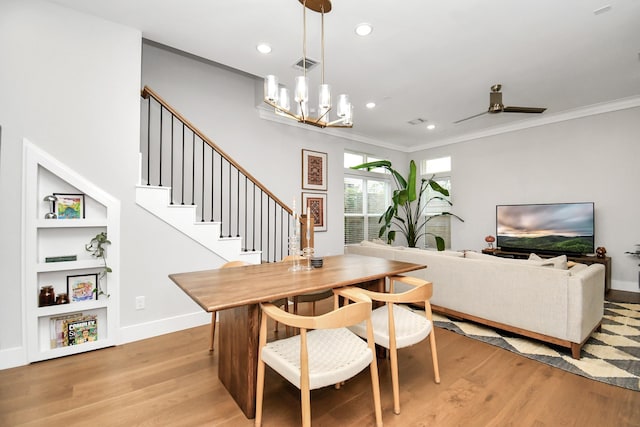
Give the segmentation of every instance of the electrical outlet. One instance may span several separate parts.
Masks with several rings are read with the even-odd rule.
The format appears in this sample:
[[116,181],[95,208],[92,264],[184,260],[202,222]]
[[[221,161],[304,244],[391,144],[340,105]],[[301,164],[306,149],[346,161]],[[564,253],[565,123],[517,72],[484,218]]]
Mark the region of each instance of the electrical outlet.
[[135,306],[136,310],[140,310],[145,309],[145,297],[143,296],[137,296],[135,300]]

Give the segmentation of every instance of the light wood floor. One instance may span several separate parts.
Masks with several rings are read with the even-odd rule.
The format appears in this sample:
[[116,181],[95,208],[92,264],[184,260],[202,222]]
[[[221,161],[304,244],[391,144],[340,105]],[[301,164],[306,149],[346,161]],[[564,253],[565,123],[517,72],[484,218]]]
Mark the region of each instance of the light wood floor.
[[[115,347],[0,371],[0,426],[235,426],[253,426],[253,421],[246,419],[217,379],[217,356],[208,353],[208,325]],[[640,393],[588,380],[442,329],[436,329],[442,384],[434,384],[429,348],[426,343],[400,351],[401,415],[393,415],[389,366],[386,360],[379,360],[384,422],[385,426],[636,426],[640,426]],[[374,424],[369,374],[366,370],[339,390],[327,388],[312,392],[312,421],[314,426],[369,426]],[[264,426],[297,426],[300,422],[300,407],[298,391],[271,371],[266,372]]]

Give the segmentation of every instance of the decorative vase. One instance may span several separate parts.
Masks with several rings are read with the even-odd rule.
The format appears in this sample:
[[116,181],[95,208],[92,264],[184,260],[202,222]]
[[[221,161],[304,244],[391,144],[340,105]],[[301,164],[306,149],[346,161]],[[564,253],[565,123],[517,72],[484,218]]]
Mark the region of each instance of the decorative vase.
[[40,291],[39,298],[39,307],[48,306],[55,304],[55,294],[53,286],[49,285],[42,287]]

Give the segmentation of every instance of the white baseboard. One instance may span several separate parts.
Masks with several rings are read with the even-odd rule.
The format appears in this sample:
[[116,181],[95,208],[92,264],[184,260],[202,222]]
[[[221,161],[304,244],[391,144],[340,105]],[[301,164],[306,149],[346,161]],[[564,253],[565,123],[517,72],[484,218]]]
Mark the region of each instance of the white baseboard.
[[611,289],[615,290],[640,293],[640,289],[638,283],[633,281],[628,281],[612,280]]
[[27,364],[27,353],[25,347],[14,347],[12,348],[0,350],[0,370],[12,368],[25,365]]
[[[188,314],[121,328],[119,336],[118,344],[124,344],[130,342],[136,341],[203,325],[210,324],[212,314],[201,311],[197,312]],[[26,347],[15,347],[12,348],[0,350],[0,370],[23,366],[28,364]],[[203,348],[207,346],[207,343],[203,343]]]
[[211,314],[203,311],[199,311],[194,313],[168,318],[164,318],[156,321],[133,325],[120,328],[119,344],[123,344],[149,338],[203,325],[211,323]]

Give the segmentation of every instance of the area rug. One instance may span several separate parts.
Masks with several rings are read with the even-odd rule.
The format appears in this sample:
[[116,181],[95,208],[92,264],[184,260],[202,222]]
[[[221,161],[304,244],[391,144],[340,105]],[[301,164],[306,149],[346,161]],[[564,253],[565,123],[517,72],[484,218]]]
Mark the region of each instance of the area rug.
[[474,323],[453,319],[434,313],[434,322],[436,326],[506,349],[510,351],[572,373],[598,381],[633,390],[640,391],[640,304],[605,302],[604,316],[601,331],[594,332],[582,349],[581,360],[572,359],[569,349],[552,345]]

